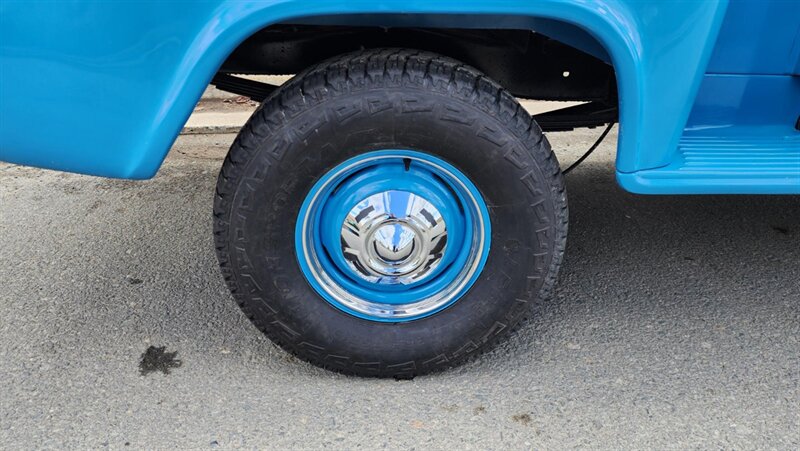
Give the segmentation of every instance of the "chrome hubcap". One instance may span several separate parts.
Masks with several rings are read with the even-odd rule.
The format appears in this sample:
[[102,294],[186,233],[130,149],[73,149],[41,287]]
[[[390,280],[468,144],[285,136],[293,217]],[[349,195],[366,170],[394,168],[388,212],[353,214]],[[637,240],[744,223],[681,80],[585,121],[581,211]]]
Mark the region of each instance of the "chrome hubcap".
[[[382,262],[395,268],[409,259],[414,254],[418,254],[416,243],[419,238],[419,234],[406,224],[399,222],[397,223],[387,223],[378,228],[370,241],[373,245],[376,255]],[[406,272],[390,268],[382,267],[385,274],[401,274]],[[375,269],[381,272],[381,267]]]
[[421,281],[441,262],[447,239],[447,226],[441,214],[428,200],[409,192],[391,190],[371,195],[352,208],[343,222],[341,232],[341,247],[347,263],[356,275],[369,282],[388,285],[402,284],[406,285]]

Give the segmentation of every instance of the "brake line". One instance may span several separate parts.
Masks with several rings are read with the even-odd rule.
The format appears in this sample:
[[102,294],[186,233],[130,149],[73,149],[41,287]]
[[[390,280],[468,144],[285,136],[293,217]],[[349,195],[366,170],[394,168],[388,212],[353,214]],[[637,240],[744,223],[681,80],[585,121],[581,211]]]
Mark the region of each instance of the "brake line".
[[599,137],[589,149],[576,161],[572,164],[566,169],[561,172],[565,175],[575,168],[584,161],[587,157],[593,153],[593,152],[605,138],[611,130],[615,123],[616,122],[610,122],[607,127]]

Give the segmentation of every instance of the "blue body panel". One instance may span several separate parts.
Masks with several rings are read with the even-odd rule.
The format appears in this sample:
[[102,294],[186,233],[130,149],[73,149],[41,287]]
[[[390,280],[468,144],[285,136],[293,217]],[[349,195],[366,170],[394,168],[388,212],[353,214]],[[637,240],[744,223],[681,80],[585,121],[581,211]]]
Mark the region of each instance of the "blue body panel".
[[[680,145],[691,112],[693,125],[724,117],[723,108],[736,107],[729,103],[709,113],[709,103],[694,104],[702,83],[700,98],[712,98],[721,84],[709,80],[706,67],[721,73],[780,75],[789,79],[798,66],[798,2],[741,0],[700,1],[676,2],[661,0],[441,0],[358,0],[346,1],[271,0],[258,2],[214,1],[187,3],[175,0],[130,2],[88,1],[62,2],[22,2],[7,0],[0,4],[0,160],[42,167],[104,176],[141,179],[153,177],[207,84],[230,52],[252,33],[270,24],[358,14],[368,23],[379,25],[401,16],[407,24],[485,28],[517,28],[540,29],[589,52],[609,58],[617,73],[620,107],[620,129],[617,166],[619,183],[633,192],[800,192],[788,178],[778,189],[771,184],[734,189],[725,184],[699,189],[668,180],[655,188],[636,174],[670,167],[681,156]],[[770,92],[781,92],[789,103],[771,125],[780,127],[800,102],[793,81],[775,83]],[[747,58],[737,58],[735,47],[740,45],[741,29],[757,37],[757,42],[747,41]],[[759,104],[742,104],[737,108],[759,108],[752,115],[764,114],[777,99],[765,99]],[[585,33],[559,36],[559,23],[567,25],[561,31],[577,27]],[[749,22],[755,11],[767,3],[766,12]],[[784,135],[792,143],[793,131]]]
[[666,166],[629,173],[618,171],[617,177],[619,184],[629,191],[646,194],[800,194],[800,101],[800,1],[782,0],[731,0],[719,37],[677,148],[672,149]]
[[713,53],[706,72],[711,73],[738,74],[774,74],[787,75],[795,71],[800,60],[800,1],[794,0],[730,0],[730,4]]

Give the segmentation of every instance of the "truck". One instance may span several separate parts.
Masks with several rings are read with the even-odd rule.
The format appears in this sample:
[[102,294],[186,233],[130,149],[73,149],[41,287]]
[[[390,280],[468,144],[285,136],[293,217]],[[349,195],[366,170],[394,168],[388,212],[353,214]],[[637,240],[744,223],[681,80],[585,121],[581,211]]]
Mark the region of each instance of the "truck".
[[[155,175],[208,84],[261,103],[233,142],[219,173],[212,210],[214,242],[221,272],[236,302],[253,324],[283,349],[315,365],[350,375],[407,378],[459,365],[502,341],[552,294],[566,245],[568,218],[564,173],[544,133],[578,128],[619,126],[614,176],[623,190],[644,195],[753,194],[800,195],[800,2],[793,0],[382,0],[144,1],[118,2],[87,0],[57,2],[4,0],[0,5],[0,161],[104,177],[145,180]],[[569,101],[564,108],[531,116],[517,99]],[[294,75],[278,87],[247,75]]]

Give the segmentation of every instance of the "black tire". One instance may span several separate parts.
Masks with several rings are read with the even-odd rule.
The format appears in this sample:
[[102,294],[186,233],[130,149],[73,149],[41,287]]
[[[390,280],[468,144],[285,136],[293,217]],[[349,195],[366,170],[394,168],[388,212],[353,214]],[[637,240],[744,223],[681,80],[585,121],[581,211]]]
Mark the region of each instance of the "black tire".
[[[347,374],[406,378],[459,364],[491,346],[526,318],[534,301],[550,296],[564,250],[567,231],[567,200],[559,166],[541,129],[511,94],[473,68],[441,55],[407,50],[380,49],[341,56],[315,66],[290,80],[263,103],[243,128],[231,148],[219,175],[214,206],[215,244],[222,272],[237,303],[254,324],[283,349],[315,365]],[[344,160],[369,150],[399,148],[428,152],[453,164],[471,179],[485,198],[492,226],[491,247],[485,269],[467,294],[448,308],[432,316],[403,323],[383,323],[360,319],[343,312],[319,297],[306,280],[296,260],[293,235],[297,215],[306,194],[321,175]]]

